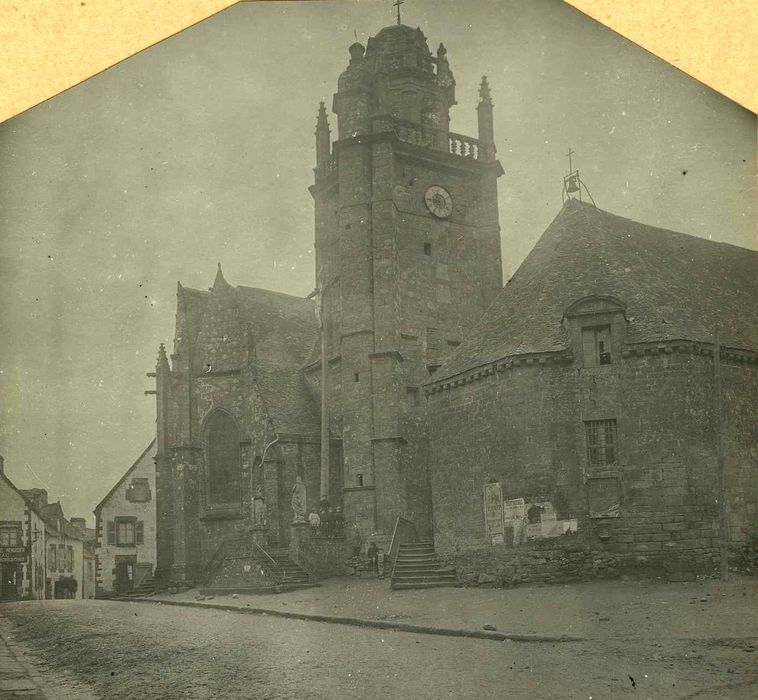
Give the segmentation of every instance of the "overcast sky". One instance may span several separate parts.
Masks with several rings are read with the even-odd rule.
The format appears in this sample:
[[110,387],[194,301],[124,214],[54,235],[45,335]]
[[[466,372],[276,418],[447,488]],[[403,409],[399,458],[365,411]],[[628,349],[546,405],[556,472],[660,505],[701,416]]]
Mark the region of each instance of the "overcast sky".
[[[155,386],[144,374],[153,369],[158,343],[172,341],[177,282],[201,289],[211,286],[218,260],[230,282],[304,295],[313,288],[313,210],[307,187],[312,181],[315,118],[320,99],[330,106],[338,75],[347,66],[349,44],[366,39],[395,20],[390,1],[372,2],[242,3],[220,13],[1,125],[0,130],[0,389],[3,415],[0,437],[7,473],[19,487],[46,487],[53,501],[61,497],[66,515],[91,517],[91,511],[154,436],[154,397],[142,394]],[[433,52],[444,41],[456,80],[458,105],[452,110],[452,130],[476,136],[476,92],[482,74],[488,75],[495,104],[496,144],[505,172],[499,186],[504,268],[510,276],[559,210],[568,147],[598,206],[638,221],[748,247],[756,247],[756,117],[557,0],[408,0],[403,6],[403,23],[423,28]]]

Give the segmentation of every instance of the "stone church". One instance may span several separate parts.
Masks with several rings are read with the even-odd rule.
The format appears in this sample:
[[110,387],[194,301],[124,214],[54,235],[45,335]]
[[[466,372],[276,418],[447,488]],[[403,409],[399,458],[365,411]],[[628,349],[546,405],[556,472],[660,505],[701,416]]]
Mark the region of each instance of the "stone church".
[[[313,195],[315,212],[316,290],[310,299],[228,284],[220,268],[209,291],[178,287],[175,343],[170,358],[161,346],[156,369],[157,442],[158,576],[174,579],[196,579],[228,541],[253,535],[262,547],[286,546],[291,536],[293,486],[299,476],[305,485],[307,513],[324,497],[342,511],[350,532],[388,544],[399,515],[412,520],[423,539],[434,538],[443,554],[507,545],[504,526],[493,546],[483,498],[485,484],[499,488],[501,522],[515,507],[527,532],[527,508],[537,505],[546,522],[551,511],[565,532],[588,532],[581,426],[597,420],[590,454],[604,454],[602,467],[618,471],[622,463],[608,456],[617,437],[625,460],[660,438],[651,432],[652,404],[675,421],[664,402],[674,402],[683,417],[701,409],[708,387],[688,373],[680,347],[692,348],[700,366],[708,363],[704,333],[691,335],[687,321],[698,315],[695,299],[718,281],[716,275],[685,295],[694,266],[667,280],[663,267],[632,284],[639,258],[649,266],[715,245],[677,233],[672,244],[644,252],[652,231],[570,199],[542,242],[503,289],[496,181],[504,172],[496,156],[492,102],[486,78],[480,83],[476,139],[449,130],[456,83],[442,43],[433,55],[421,30],[399,24],[382,30],[364,45],[353,43],[333,100],[335,139],[323,103],[317,114]],[[709,469],[710,451],[692,445],[703,439],[703,426],[694,420],[665,435],[665,454],[697,453],[699,474]],[[703,485],[689,477],[692,461],[687,455],[651,460],[682,500],[693,490],[707,500]],[[757,340],[747,332],[727,344],[738,351],[754,398]],[[741,513],[755,521],[756,453],[745,448],[743,482],[746,495]],[[745,303],[744,276],[734,276],[730,324],[747,326],[757,320]],[[634,390],[642,393],[660,378],[672,392],[641,399],[631,418],[622,412],[628,382],[641,375]],[[622,238],[628,228],[647,231],[636,246],[618,245],[611,255],[602,236]],[[729,434],[754,428],[754,413],[746,408]],[[755,258],[727,255],[717,273],[730,276],[730,267]],[[593,371],[577,369],[583,347],[594,354]],[[609,276],[619,275],[629,286],[611,284]],[[687,300],[671,304],[667,293]]]

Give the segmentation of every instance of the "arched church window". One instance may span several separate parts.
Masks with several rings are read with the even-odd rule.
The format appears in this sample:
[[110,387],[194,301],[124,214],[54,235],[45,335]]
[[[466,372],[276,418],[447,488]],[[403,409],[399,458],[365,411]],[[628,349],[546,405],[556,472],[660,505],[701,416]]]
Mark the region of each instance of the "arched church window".
[[241,472],[240,445],[239,427],[233,417],[224,411],[216,410],[209,417],[206,424],[206,436],[207,491],[209,502],[214,504],[235,503],[240,502]]

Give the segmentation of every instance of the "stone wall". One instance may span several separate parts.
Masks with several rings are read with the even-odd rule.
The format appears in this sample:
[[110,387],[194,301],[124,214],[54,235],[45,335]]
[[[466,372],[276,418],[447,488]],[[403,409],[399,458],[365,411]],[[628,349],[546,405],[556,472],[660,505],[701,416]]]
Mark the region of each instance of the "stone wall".
[[311,537],[309,532],[304,532],[302,537],[298,540],[293,539],[290,543],[290,557],[312,575],[318,578],[346,575],[346,564],[351,558],[354,548],[360,545],[360,540],[348,533],[344,536],[332,538]]
[[440,558],[445,564],[455,569],[461,583],[466,586],[505,587],[526,583],[561,583],[616,577],[644,578],[662,576],[671,581],[693,580],[695,576],[712,574],[718,566],[717,555],[709,548],[702,548],[699,554],[693,551],[675,555],[659,552],[652,555],[640,552],[617,552],[613,547],[603,550],[590,540],[586,541],[576,536],[565,536],[554,540],[537,541],[526,547],[515,549],[501,545],[490,545],[460,553],[445,553]]
[[[432,492],[436,549],[470,576],[478,567],[505,580],[550,580],[657,570],[670,575],[714,570],[720,543],[716,441],[714,427],[713,358],[701,353],[662,351],[653,353],[625,353],[608,366],[584,369],[575,362],[552,362],[536,359],[429,396]],[[753,365],[723,363],[723,438],[733,564],[744,560],[757,534],[755,513],[758,490],[755,421],[757,371]],[[523,542],[520,547],[490,545],[484,531],[483,486],[492,479],[501,483],[505,499],[549,500],[579,527],[576,535]],[[596,474],[588,463],[585,421],[615,419],[617,424],[617,463],[610,474]],[[593,476],[610,476],[609,486],[618,489],[618,517],[589,517]]]

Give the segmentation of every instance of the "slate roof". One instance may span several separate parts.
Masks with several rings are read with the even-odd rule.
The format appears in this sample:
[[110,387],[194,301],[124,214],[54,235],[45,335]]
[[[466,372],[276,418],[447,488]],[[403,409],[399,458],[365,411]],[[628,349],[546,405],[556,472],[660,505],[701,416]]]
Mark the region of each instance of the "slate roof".
[[712,342],[717,324],[722,345],[733,349],[758,350],[758,252],[642,224],[569,199],[530,253],[460,347],[433,376],[435,382],[506,357],[539,352],[561,351],[568,348],[568,337],[561,323],[566,308],[581,298],[594,295],[615,297],[625,304],[628,323],[626,344],[671,340]]
[[205,311],[211,294],[210,291],[197,290],[192,288],[184,287],[179,282],[178,289],[178,293],[179,303],[183,308],[186,319],[186,330],[189,337],[188,340],[193,343],[197,338]]
[[255,377],[255,384],[276,432],[297,435],[318,436],[320,432],[320,410],[318,396],[310,387],[303,371],[299,369],[278,367],[258,360],[254,365]]
[[38,512],[44,521],[51,527],[58,531],[62,522],[62,533],[66,538],[84,541],[88,538],[76,527],[71,524],[65,517],[59,501],[40,507]]
[[255,341],[257,358],[279,365],[288,365],[301,367],[307,358],[317,332],[317,325],[313,301],[283,293],[238,285],[235,289],[242,319],[249,324]]
[[35,491],[39,492],[39,489],[19,489],[13,483],[3,472],[0,472],[0,480],[4,482],[25,501],[29,508],[34,512],[48,525],[57,531],[62,519],[63,525],[63,534],[70,539],[85,540],[86,536],[80,530],[65,519],[60,501],[40,506],[35,504],[34,497]]
[[[216,313],[230,307],[238,314],[239,322],[236,330],[240,337],[229,340],[241,343],[246,327],[254,340],[256,358],[281,366],[301,367],[307,358],[317,333],[317,327],[313,301],[297,296],[252,287],[228,285],[219,269],[213,288],[208,292],[179,286],[179,301],[184,317],[184,331],[193,345],[195,356],[202,357],[206,349],[202,347],[204,335],[201,331],[204,325],[203,319],[206,313]],[[182,333],[177,327],[177,336]]]

